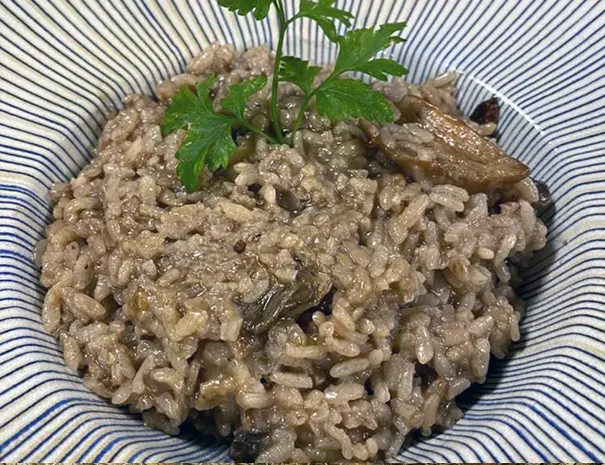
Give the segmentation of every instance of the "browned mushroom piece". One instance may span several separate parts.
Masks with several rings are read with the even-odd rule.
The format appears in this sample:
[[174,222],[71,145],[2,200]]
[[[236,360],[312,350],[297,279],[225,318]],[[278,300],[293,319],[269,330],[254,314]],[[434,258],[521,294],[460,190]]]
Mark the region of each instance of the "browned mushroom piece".
[[265,295],[258,301],[253,304],[239,304],[244,318],[243,328],[254,334],[263,334],[278,320],[284,318],[294,319],[310,308],[317,306],[332,287],[332,282],[326,274],[304,268],[299,272],[295,281],[289,284],[273,283]]
[[483,191],[511,186],[529,175],[529,168],[519,161],[510,157],[498,147],[484,138],[462,121],[446,114],[433,105],[418,97],[406,96],[397,105],[402,115],[396,123],[402,125],[413,123],[434,135],[432,142],[426,142],[422,147],[429,149],[434,155],[430,158],[419,155],[414,145],[395,141],[386,143],[381,136],[379,127],[363,119],[359,120],[359,125],[369,139],[370,145],[378,148],[400,167],[414,177],[418,175],[418,169],[425,176],[437,182],[448,182],[465,188],[472,192]]

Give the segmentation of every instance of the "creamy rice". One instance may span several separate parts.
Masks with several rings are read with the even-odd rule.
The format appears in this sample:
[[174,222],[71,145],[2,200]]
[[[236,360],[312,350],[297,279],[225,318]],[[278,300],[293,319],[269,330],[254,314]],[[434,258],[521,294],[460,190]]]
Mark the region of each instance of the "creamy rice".
[[[213,177],[206,173],[204,190],[187,195],[175,174],[175,153],[184,135],[183,130],[163,138],[159,129],[166,103],[179,88],[218,74],[215,98],[223,96],[230,83],[272,71],[273,55],[263,46],[240,54],[225,46],[214,46],[192,60],[186,73],[158,85],[158,101],[134,94],[124,99],[124,108],[107,123],[92,162],[71,182],[53,186],[54,219],[36,253],[47,292],[42,315],[46,328],[60,339],[68,367],[83,373],[85,385],[97,394],[141,414],[148,425],[176,435],[182,422],[190,421],[204,433],[232,439],[231,455],[238,461],[282,462],[287,461],[375,460],[396,454],[413,430],[426,434],[451,426],[463,415],[453,399],[475,382],[485,381],[490,355],[505,357],[510,342],[518,339],[523,303],[513,291],[516,267],[545,245],[545,228],[534,212],[540,193],[529,177],[504,193],[470,193],[460,187],[410,179],[371,148],[355,122],[333,124],[311,109],[292,149],[239,134],[240,160]],[[455,107],[455,74],[449,73],[418,86],[400,80],[375,86],[395,102],[410,94],[425,99],[450,114],[463,118]],[[433,135],[414,125],[382,127],[382,138],[420,145]],[[280,86],[280,118],[287,129],[292,123],[302,99],[293,85]],[[257,94],[248,105],[248,115],[259,125],[267,124],[268,89]],[[485,137],[495,130],[495,124],[467,123]]]

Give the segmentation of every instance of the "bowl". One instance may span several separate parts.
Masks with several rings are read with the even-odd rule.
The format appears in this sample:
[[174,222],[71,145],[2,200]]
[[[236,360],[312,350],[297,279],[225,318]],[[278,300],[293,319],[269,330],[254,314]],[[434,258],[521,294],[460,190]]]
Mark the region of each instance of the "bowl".
[[[487,382],[470,389],[459,402],[466,415],[451,430],[415,441],[396,457],[397,461],[449,462],[605,462],[605,146],[605,21],[601,1],[489,2],[397,1],[350,0],[338,3],[355,13],[357,26],[400,20],[408,21],[407,42],[394,47],[391,55],[411,69],[408,79],[416,82],[453,68],[460,74],[458,103],[465,112],[494,94],[504,103],[498,132],[504,149],[531,167],[534,178],[547,182],[556,203],[542,215],[549,228],[549,246],[535,257],[519,291],[529,305],[521,326],[521,341],[513,345],[509,359],[492,362]],[[236,17],[209,0],[165,2],[4,2],[0,8],[0,82],[0,393],[0,462],[228,462],[227,447],[187,431],[175,438],[146,428],[138,417],[108,404],[84,388],[79,377],[65,366],[57,341],[44,331],[39,317],[44,292],[31,253],[51,215],[47,192],[52,182],[69,180],[88,161],[104,122],[129,92],[151,94],[153,83],[178,73],[192,55],[215,41],[243,48],[276,41],[276,21],[258,23],[247,17]],[[288,52],[323,63],[334,59],[335,51],[313,24],[302,22],[291,28],[286,45]],[[294,1],[286,0],[290,12]]]

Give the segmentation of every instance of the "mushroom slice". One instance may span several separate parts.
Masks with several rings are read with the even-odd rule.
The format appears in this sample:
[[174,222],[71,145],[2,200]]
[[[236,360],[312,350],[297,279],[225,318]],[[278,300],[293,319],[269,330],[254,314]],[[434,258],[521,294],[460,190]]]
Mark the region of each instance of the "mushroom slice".
[[323,298],[330,290],[332,283],[328,275],[308,269],[303,269],[299,271],[295,282],[288,284],[274,283],[263,297],[255,304],[240,305],[244,319],[244,328],[255,334],[261,334],[266,332],[279,320],[285,318],[294,319],[306,310],[319,304]]
[[389,158],[405,171],[415,177],[422,176],[438,182],[448,182],[465,188],[472,192],[476,192],[508,187],[529,176],[529,168],[519,161],[510,157],[497,146],[484,138],[462,121],[446,114],[433,105],[420,98],[408,95],[396,105],[402,114],[396,124],[402,125],[413,124],[433,134],[433,140],[422,144],[420,154],[418,144],[409,144],[404,141],[384,141],[379,127],[363,119],[359,121],[359,125],[369,139],[371,145],[377,147]]

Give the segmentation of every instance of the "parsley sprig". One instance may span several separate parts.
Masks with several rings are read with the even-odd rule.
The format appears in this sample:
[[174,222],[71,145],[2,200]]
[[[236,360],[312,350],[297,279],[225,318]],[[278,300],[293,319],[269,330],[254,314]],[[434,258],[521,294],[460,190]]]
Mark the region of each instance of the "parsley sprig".
[[[334,7],[335,0],[300,0],[299,12],[287,19],[282,0],[217,0],[220,5],[240,15],[253,14],[256,20],[264,20],[273,8],[276,12],[279,25],[279,35],[276,51],[274,72],[272,77],[270,107],[273,135],[255,126],[245,118],[246,101],[268,85],[268,76],[260,76],[230,86],[227,94],[215,108],[209,93],[216,80],[212,77],[197,85],[194,93],[188,86],[180,89],[168,107],[162,125],[162,133],[166,135],[179,129],[186,129],[186,134],[176,156],[179,160],[177,174],[188,191],[194,191],[200,187],[199,174],[204,167],[213,171],[228,166],[230,156],[238,150],[232,136],[233,127],[238,127],[258,135],[273,144],[292,143],[313,100],[319,113],[334,121],[361,118],[386,122],[393,122],[393,111],[387,99],[364,81],[343,76],[356,71],[384,81],[390,76],[401,76],[407,73],[405,67],[389,58],[375,56],[389,47],[404,40],[398,34],[406,27],[404,22],[387,23],[379,27],[349,30],[343,35],[338,34],[337,23],[348,29],[353,18],[350,12]],[[338,44],[339,50],[333,70],[323,81],[315,84],[322,68],[296,57],[283,55],[283,48],[288,26],[302,18],[307,18],[317,23],[330,41]],[[278,89],[280,81],[294,83],[300,90],[304,99],[292,129],[285,135],[279,120]]]

